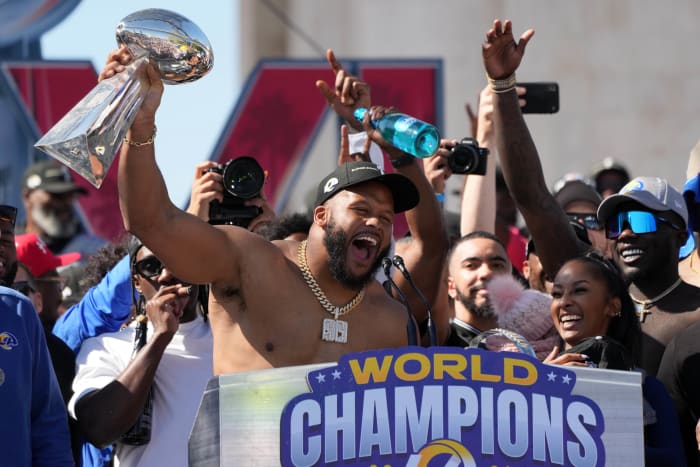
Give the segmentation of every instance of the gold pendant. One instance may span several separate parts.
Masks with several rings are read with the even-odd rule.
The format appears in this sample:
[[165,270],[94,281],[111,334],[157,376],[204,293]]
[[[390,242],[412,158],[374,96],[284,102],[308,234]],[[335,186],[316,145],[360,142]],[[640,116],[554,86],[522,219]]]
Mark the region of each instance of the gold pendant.
[[322,339],[323,341],[339,343],[347,343],[348,335],[348,326],[347,322],[335,319],[326,318],[323,320]]
[[646,319],[647,315],[649,315],[652,313],[650,309],[653,305],[649,304],[642,304],[636,303],[635,306],[636,310],[640,323],[644,323]]

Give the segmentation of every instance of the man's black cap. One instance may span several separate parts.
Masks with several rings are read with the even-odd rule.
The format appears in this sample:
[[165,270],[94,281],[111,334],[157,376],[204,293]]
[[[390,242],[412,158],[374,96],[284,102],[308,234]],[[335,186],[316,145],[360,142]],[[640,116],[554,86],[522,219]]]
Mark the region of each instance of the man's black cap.
[[28,190],[41,189],[53,194],[63,194],[73,192],[84,194],[88,193],[86,189],[75,184],[72,180],[68,168],[53,160],[47,160],[38,162],[28,167],[23,176],[22,183],[23,189]]
[[136,260],[136,256],[138,251],[143,245],[139,238],[132,234],[127,241],[127,250],[131,260],[132,265]]
[[417,205],[419,200],[419,194],[417,188],[407,177],[396,173],[384,174],[374,163],[362,161],[357,161],[344,164],[325,177],[318,186],[315,207],[320,205],[339,192],[353,186],[368,182],[377,182],[386,186],[392,193],[394,204],[394,212],[398,213],[411,209]]

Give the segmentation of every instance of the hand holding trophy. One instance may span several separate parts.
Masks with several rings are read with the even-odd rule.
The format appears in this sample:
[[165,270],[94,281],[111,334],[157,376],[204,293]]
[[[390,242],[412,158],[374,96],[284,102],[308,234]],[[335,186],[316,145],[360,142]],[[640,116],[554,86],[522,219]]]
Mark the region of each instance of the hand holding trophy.
[[116,30],[117,44],[126,46],[135,59],[124,72],[102,81],[39,140],[35,146],[74,170],[96,187],[100,187],[121,143],[143,100],[143,89],[137,77],[137,71],[149,61],[157,66],[164,84],[178,84],[193,81],[205,75],[213,67],[213,53],[207,37],[195,24],[177,13],[160,9],[147,9],[130,14],[119,23]]

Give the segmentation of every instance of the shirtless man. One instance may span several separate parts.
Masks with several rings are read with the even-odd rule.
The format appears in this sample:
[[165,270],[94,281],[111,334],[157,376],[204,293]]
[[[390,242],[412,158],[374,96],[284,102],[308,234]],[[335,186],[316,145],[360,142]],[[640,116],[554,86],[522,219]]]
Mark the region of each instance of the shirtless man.
[[[343,165],[321,182],[307,243],[276,241],[272,243],[244,229],[232,226],[213,226],[177,208],[169,199],[164,181],[156,163],[152,138],[155,133],[155,114],[162,96],[163,84],[155,68],[148,66],[138,72],[145,90],[145,97],[123,144],[119,168],[120,204],[126,229],[135,234],[183,281],[211,284],[209,311],[214,342],[214,374],[336,361],[345,353],[406,345],[406,310],[400,303],[390,298],[372,276],[390,242],[394,213],[415,207],[419,197],[415,184],[399,174],[383,175],[372,163],[356,162]],[[123,47],[111,55],[99,79],[104,79],[122,71],[131,58]],[[380,144],[387,144],[379,139],[366,120],[369,135]],[[338,307],[343,316],[332,314]]]

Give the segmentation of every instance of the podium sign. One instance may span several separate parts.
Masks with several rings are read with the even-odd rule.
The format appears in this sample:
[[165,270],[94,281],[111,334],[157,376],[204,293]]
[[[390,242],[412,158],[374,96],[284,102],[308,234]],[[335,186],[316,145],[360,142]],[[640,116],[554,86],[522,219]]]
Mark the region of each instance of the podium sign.
[[409,347],[405,348],[345,355],[337,364],[323,364],[223,375],[211,381],[191,435],[189,447],[191,466],[275,465],[294,466],[329,465],[358,466],[528,466],[532,465],[575,466],[644,466],[641,378],[640,373],[545,365],[530,357],[510,352],[492,352],[476,349]]

